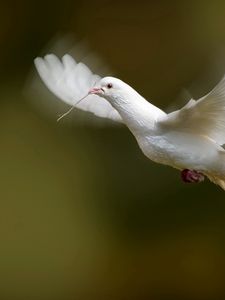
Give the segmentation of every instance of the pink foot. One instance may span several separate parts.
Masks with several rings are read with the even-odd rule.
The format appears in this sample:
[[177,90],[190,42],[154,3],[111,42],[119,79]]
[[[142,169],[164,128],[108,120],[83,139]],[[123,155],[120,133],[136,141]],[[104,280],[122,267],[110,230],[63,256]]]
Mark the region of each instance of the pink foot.
[[204,181],[204,176],[203,174],[199,172],[194,170],[184,169],[185,170],[181,171],[181,176],[182,180],[186,183],[199,183],[203,181]]

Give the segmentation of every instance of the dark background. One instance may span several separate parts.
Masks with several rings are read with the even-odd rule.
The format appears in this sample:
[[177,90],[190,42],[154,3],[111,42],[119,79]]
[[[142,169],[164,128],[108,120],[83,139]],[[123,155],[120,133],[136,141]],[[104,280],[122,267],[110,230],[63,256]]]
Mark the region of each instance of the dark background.
[[74,40],[86,39],[91,50],[96,53],[115,71],[115,75],[127,82],[155,104],[165,109],[182,102],[182,89],[186,87],[195,99],[204,95],[219,81],[225,72],[225,1],[219,1],[82,1],[9,1],[0,3],[0,188],[0,299],[105,299],[225,299],[225,192],[207,181],[198,185],[185,185],[180,179],[179,172],[170,168],[152,163],[141,153],[134,139],[126,128],[97,125],[85,121],[84,115],[81,123],[71,122],[56,123],[57,115],[53,118],[37,107],[31,98],[40,96],[27,93],[30,76],[34,74],[33,59],[42,53],[52,39],[70,33]]

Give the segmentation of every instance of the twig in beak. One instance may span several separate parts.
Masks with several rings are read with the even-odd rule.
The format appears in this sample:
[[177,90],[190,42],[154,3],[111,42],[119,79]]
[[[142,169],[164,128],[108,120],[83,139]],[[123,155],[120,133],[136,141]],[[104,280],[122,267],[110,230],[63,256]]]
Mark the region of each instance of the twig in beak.
[[89,95],[89,93],[87,94],[83,97],[75,104],[67,111],[58,117],[60,118],[57,119],[57,123],[58,122],[72,111],[77,105]]

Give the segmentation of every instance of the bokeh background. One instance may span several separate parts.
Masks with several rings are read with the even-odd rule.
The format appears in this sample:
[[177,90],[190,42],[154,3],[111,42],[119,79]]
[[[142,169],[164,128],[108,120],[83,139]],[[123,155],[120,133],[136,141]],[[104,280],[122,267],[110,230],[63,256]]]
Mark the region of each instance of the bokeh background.
[[[30,93],[29,84],[34,75],[33,59],[50,49],[51,41],[68,34],[76,41],[85,39],[90,50],[98,54],[116,75],[133,86],[144,96],[163,109],[178,107],[189,98],[182,91],[185,87],[194,98],[204,95],[219,81],[225,72],[225,1],[113,1],[101,0],[47,1],[21,0],[0,3],[0,203],[0,299],[61,299],[65,300],[116,299],[225,299],[225,192],[207,181],[196,185],[185,185],[176,170],[150,162],[139,150],[135,140],[126,128],[90,121],[90,116],[82,115],[81,122],[56,122],[57,115],[48,115],[37,103],[43,101],[43,94]],[[46,102],[50,94],[46,89]],[[71,117],[79,117],[75,112]]]

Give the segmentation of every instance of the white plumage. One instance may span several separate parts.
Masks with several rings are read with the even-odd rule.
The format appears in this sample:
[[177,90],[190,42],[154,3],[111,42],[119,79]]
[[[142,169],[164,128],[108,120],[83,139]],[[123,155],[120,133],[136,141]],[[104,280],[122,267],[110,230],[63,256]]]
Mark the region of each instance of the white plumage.
[[[93,74],[90,70],[85,64],[81,63],[77,63],[71,56],[67,54],[62,57],[62,61],[59,60],[59,58],[52,54],[48,54],[50,55],[46,55],[44,59],[39,57],[35,59],[35,65],[43,81],[46,85],[57,97],[61,99],[65,102],[70,105],[76,105],[80,98],[86,95],[91,87],[100,80],[100,76]],[[121,118],[117,111],[113,109],[109,102],[103,99],[99,102],[99,97],[93,94],[83,101],[78,104],[77,107],[82,110],[91,112],[97,116],[111,119],[115,121],[122,122]]]
[[99,76],[93,74],[87,66],[81,63],[76,63],[72,57],[68,55],[63,56],[61,61],[53,54],[40,58],[35,58],[35,65],[42,79],[48,88],[57,96],[65,102],[73,106],[84,96],[88,94],[87,98],[80,102],[77,106],[77,108],[94,113],[96,116],[108,118],[125,124],[131,130],[144,154],[153,161],[171,166],[180,170],[186,169],[195,170],[205,175],[212,181],[225,189],[225,152],[222,146],[225,142],[225,76],[221,81],[209,94],[196,101],[192,99],[180,110],[167,114],[147,101],[131,87],[119,79],[111,77],[100,78]]
[[220,145],[225,144],[225,77],[220,81],[220,82],[210,93],[196,101],[192,99],[181,109],[177,111],[171,113],[165,116],[165,118],[161,121],[161,125],[164,126],[183,131],[207,136],[212,139]]

